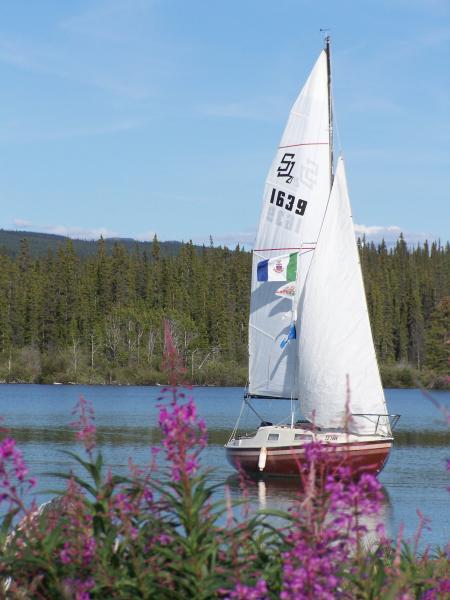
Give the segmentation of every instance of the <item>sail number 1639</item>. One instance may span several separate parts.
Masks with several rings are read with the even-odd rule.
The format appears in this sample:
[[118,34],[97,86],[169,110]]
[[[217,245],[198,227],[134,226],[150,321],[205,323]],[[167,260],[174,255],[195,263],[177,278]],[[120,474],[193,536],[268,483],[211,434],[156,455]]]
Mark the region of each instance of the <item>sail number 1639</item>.
[[283,207],[289,211],[293,211],[295,208],[295,214],[304,215],[308,201],[300,199],[296,199],[294,195],[290,194],[286,194],[286,192],[273,188],[271,193],[270,202],[272,204],[274,204],[279,207]]

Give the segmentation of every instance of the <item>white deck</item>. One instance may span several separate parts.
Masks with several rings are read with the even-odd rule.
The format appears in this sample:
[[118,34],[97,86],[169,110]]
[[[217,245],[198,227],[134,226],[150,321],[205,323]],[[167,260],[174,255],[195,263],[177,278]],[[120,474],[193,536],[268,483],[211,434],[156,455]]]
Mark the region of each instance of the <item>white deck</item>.
[[230,439],[226,446],[232,448],[260,448],[264,447],[268,448],[289,447],[299,447],[312,442],[320,442],[326,444],[334,444],[338,445],[380,441],[391,441],[393,438],[389,436],[383,436],[379,434],[368,434],[360,435],[338,430],[319,430],[314,431],[297,425],[293,427],[289,425],[270,425],[261,427],[252,435],[247,435]]

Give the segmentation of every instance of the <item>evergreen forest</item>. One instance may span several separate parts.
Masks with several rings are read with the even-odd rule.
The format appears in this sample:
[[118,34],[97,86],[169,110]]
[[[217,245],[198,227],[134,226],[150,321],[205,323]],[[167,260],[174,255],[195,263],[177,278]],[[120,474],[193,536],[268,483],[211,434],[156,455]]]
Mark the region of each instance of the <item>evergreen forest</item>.
[[[31,252],[28,239],[22,239],[18,253],[0,252],[0,382],[143,384],[167,383],[163,362],[163,321],[169,320],[173,338],[185,362],[187,378],[197,384],[224,385],[244,385],[247,377],[247,335],[250,288],[251,254],[238,246],[233,250],[223,247],[196,247],[191,242],[178,244],[176,253],[166,253],[156,236],[152,243],[130,245],[116,242],[108,247],[103,239],[98,240],[93,254],[79,253],[71,240],[45,253]],[[375,345],[385,386],[406,387],[420,384],[429,387],[448,387],[448,363],[450,336],[450,246],[435,243],[409,248],[401,236],[394,247],[358,242]]]

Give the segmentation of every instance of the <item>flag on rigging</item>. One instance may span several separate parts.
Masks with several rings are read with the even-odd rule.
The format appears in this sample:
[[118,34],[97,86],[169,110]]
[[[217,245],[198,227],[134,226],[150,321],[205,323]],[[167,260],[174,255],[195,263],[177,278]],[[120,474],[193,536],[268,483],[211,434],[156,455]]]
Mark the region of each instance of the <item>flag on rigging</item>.
[[276,295],[283,298],[289,298],[292,300],[294,299],[296,290],[296,283],[294,282],[289,282],[283,285],[275,291],[275,295]]
[[283,340],[280,344],[280,348],[283,349],[291,339],[296,339],[296,328],[294,323],[292,323],[289,330],[287,338]]
[[295,281],[297,273],[297,262],[298,252],[296,252],[291,254],[264,260],[258,262],[257,267],[257,281]]

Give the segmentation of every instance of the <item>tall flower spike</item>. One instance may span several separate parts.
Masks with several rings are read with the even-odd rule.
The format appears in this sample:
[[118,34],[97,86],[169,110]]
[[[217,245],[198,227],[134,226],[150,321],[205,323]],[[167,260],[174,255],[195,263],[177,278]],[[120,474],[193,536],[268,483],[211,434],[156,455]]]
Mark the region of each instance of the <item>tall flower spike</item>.
[[159,401],[159,424],[162,429],[163,435],[162,444],[165,450],[166,457],[171,464],[172,476],[175,481],[192,476],[196,473],[199,465],[198,458],[200,452],[207,444],[206,426],[204,421],[198,418],[197,411],[193,398],[186,395],[184,390],[180,390],[176,386],[183,371],[182,364],[173,340],[169,322],[166,320],[164,325],[165,343],[164,364],[169,370],[169,376],[170,386],[163,388]]
[[164,319],[164,350],[162,367],[168,374],[169,379],[168,380],[169,385],[173,387],[182,383],[182,380],[186,372],[186,369],[178,352],[173,337],[171,323],[168,319]]
[[91,454],[96,445],[96,427],[94,423],[95,416],[92,404],[86,401],[84,397],[80,396],[78,403],[75,406],[71,414],[78,415],[78,420],[71,423],[70,425],[77,430],[76,435],[77,440],[81,441],[83,444],[87,453]]
[[0,442],[0,508],[3,502],[8,503],[8,511],[17,508],[25,509],[21,496],[21,490],[30,490],[36,483],[34,478],[28,478],[28,470],[23,459],[22,453],[16,447],[16,441],[8,437]]

